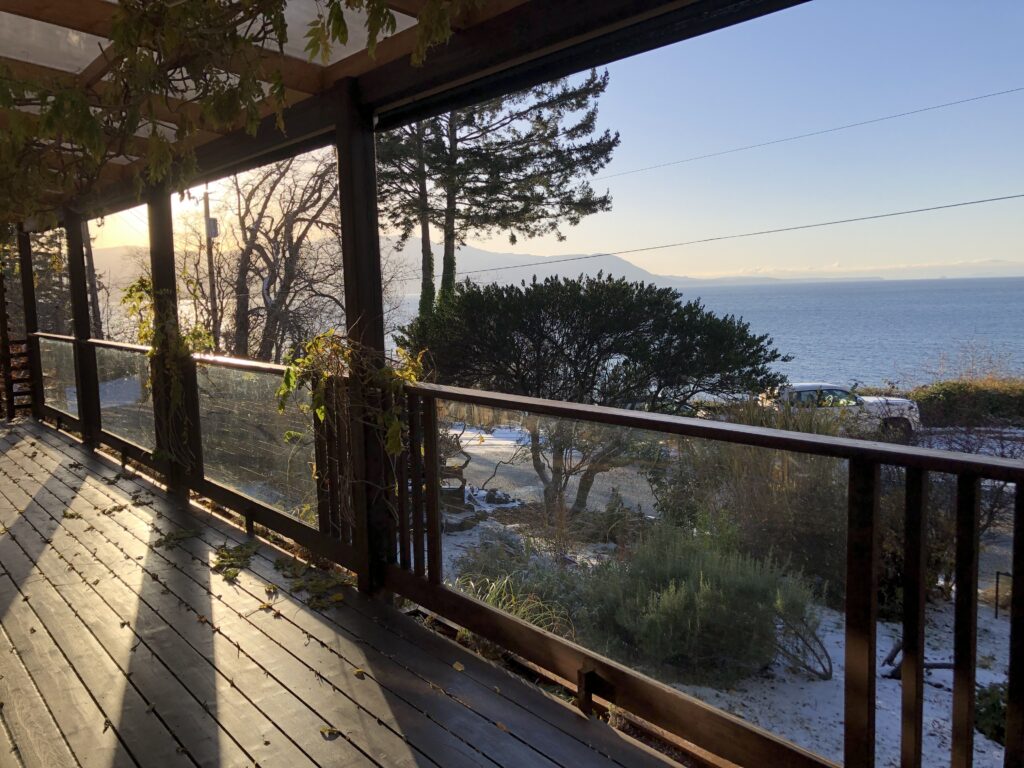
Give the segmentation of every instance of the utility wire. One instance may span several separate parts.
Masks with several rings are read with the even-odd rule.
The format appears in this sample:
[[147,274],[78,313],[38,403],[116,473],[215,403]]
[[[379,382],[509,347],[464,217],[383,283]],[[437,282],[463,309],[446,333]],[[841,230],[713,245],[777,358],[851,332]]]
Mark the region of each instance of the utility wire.
[[981,95],[894,114],[773,140],[690,157],[634,169],[598,176],[594,180],[608,179],[692,162],[789,142],[811,137],[832,133],[932,111],[938,110],[1000,96],[1012,94],[1024,91],[1024,86]]
[[[769,229],[636,248],[578,256],[544,260],[527,263],[456,272],[460,276],[502,271],[586,260],[608,256],[618,256],[721,241],[818,228],[950,209],[1024,198],[1024,193],[1015,194],[898,211]],[[420,280],[417,278],[403,278],[402,281]]]

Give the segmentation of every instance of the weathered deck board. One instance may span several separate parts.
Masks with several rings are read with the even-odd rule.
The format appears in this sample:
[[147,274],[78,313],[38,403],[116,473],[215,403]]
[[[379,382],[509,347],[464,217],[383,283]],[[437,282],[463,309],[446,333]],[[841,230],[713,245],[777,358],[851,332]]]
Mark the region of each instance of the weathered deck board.
[[[0,432],[0,562],[10,577],[0,576],[0,617],[18,653],[0,660],[0,674],[27,653],[18,686],[29,686],[53,712],[47,736],[65,747],[63,760],[104,755],[103,765],[162,765],[167,754],[140,750],[134,722],[144,714],[160,725],[163,738],[181,764],[468,766],[667,766],[671,762],[420,625],[386,605],[348,589],[339,605],[323,611],[312,610],[273,564],[280,552],[264,545],[232,584],[213,571],[217,546],[247,542],[244,532],[210,513],[179,508],[150,483],[77,446],[65,436],[30,421]],[[85,645],[105,658],[101,666],[118,684],[100,692],[97,671],[80,668],[86,657],[62,655],[77,628]],[[60,686],[52,671],[72,678],[91,706],[79,717],[69,705],[50,701]],[[53,641],[49,656],[32,657],[35,634],[28,634],[25,620],[44,627],[40,640]],[[98,719],[105,742],[91,747],[83,735]],[[62,765],[37,758],[28,745],[19,753],[26,765]],[[30,592],[30,601],[12,609],[13,598]],[[156,546],[163,533],[192,536],[167,540]],[[56,626],[59,616],[71,615],[68,628]],[[114,689],[127,703],[114,707]]]
[[[280,622],[259,609],[267,597],[260,586],[261,597],[247,596],[248,600],[239,604],[237,590],[226,584],[220,576],[210,572],[214,554],[212,549],[204,552],[201,560],[175,546],[151,551],[154,557],[177,566],[184,578],[199,571],[224,587],[207,611],[201,613],[242,653],[255,645],[270,656],[261,662],[276,675],[284,678],[321,712],[337,712],[339,722],[360,722],[362,727],[353,731],[353,742],[368,754],[388,765],[417,765],[415,753],[402,748],[402,734],[417,744],[422,739],[427,752],[441,765],[492,765],[479,757],[474,750],[443,731],[402,700],[395,697],[383,697],[377,687],[365,682],[371,675],[371,666],[359,648],[356,662],[349,669],[366,669],[366,678],[359,680],[348,671],[335,670],[337,660],[317,658],[314,663],[303,665],[301,656],[308,657],[321,649],[311,643],[305,633],[294,631],[276,646],[245,625],[266,618],[274,635],[281,633]],[[147,545],[123,527],[132,525],[132,517],[123,510],[111,515],[89,515],[89,522],[104,534],[116,538],[119,551],[116,558],[133,562],[147,553]],[[102,498],[85,502],[90,493],[84,485],[78,498],[67,500],[81,515],[109,506]],[[194,584],[169,585],[176,593],[173,598],[189,606],[189,591],[194,591]],[[341,727],[336,723],[325,720],[300,732],[313,735],[323,743],[319,727]],[[134,535],[149,538],[153,532],[136,520]],[[379,729],[377,723],[382,720],[390,724],[395,733]],[[339,758],[335,748],[327,762],[333,766]],[[237,605],[237,612],[230,611],[231,605]],[[10,454],[19,455],[16,447]],[[200,589],[206,594],[207,584]]]
[[[352,592],[345,602],[328,610],[296,616],[303,630],[313,636],[326,625],[328,634],[338,631],[353,635],[358,642],[395,649],[391,656],[398,661],[416,657],[413,674],[421,675],[428,667],[438,679],[429,679],[429,683],[440,684],[449,695],[481,714],[490,710],[502,713],[499,722],[512,733],[544,746],[545,754],[561,764],[573,764],[579,741],[592,749],[591,764],[601,765],[605,755],[620,765],[674,765],[663,756],[628,739],[599,721],[585,718],[575,709],[475,655],[443,637],[424,631],[418,624],[383,604]],[[195,538],[180,542],[180,546],[203,559],[209,557],[213,547],[226,541],[241,542],[245,540],[243,532],[216,517],[204,516],[208,525],[200,528]],[[262,549],[253,561],[251,571],[266,583],[273,583],[283,592],[287,592],[288,583]],[[134,493],[149,486],[129,478],[119,478],[116,484]],[[154,505],[168,514],[164,522],[175,524],[175,517],[181,513],[167,507],[164,501],[157,499]],[[465,673],[456,673],[451,666],[456,660],[464,665]],[[195,519],[187,514],[177,525],[189,526]],[[49,433],[44,438],[51,442],[61,439]],[[69,450],[67,443],[60,442],[55,447]],[[260,595],[262,584],[257,581],[255,592]],[[132,508],[131,512],[144,513],[144,508]]]
[[[102,727],[103,717],[79,681],[66,675],[58,661],[59,650],[46,633],[30,632],[37,624],[27,605],[19,606],[21,596],[5,574],[0,580],[0,601],[12,600],[3,619],[3,645],[0,650],[5,660],[0,688],[3,704],[3,717],[19,760],[25,766],[51,766],[61,768],[80,765],[72,754],[66,735],[61,732],[38,686],[42,686],[47,693],[62,692],[55,708],[58,717],[68,705],[74,707],[80,718],[73,725],[86,724],[91,717],[97,730]],[[85,753],[98,756],[100,764],[117,765],[120,761],[113,756],[122,749],[112,732],[99,739],[78,726],[70,729],[70,736],[84,759],[82,765],[91,764]],[[29,663],[34,666],[35,680],[28,667]]]
[[[63,528],[72,535],[52,537],[51,546],[84,579],[83,584],[56,589],[74,600],[90,600],[90,589],[124,621],[128,622],[138,642],[133,653],[133,666],[162,665],[219,724],[255,762],[268,765],[282,764],[296,767],[315,764],[276,725],[243,694],[244,678],[255,678],[258,685],[270,679],[255,668],[241,662],[228,642],[186,612],[177,597],[163,590],[171,579],[170,572],[144,571],[141,563],[135,559],[123,560],[124,554],[106,542],[100,542],[93,554],[75,537],[89,525],[84,517],[67,520]],[[51,519],[43,505],[30,501],[21,517],[38,530]],[[124,563],[125,567],[112,570],[106,563]]]

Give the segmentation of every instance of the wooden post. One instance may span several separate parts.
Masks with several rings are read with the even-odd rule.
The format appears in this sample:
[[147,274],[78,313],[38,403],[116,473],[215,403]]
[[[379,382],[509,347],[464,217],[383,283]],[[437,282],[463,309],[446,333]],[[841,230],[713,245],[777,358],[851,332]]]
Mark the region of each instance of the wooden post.
[[104,339],[103,325],[98,290],[98,285],[88,220],[82,220],[82,238],[85,260],[85,265],[88,289],[92,339]]
[[[368,366],[385,366],[385,343],[381,268],[378,226],[374,131],[372,113],[359,102],[354,79],[339,82],[338,95],[341,102],[341,118],[336,127],[336,146],[338,157],[346,322],[349,338],[369,357]],[[358,576],[360,589],[373,592],[383,584],[386,565],[396,559],[389,540],[390,518],[387,490],[392,481],[382,433],[363,414],[382,406],[381,393],[370,391],[355,375],[351,384],[353,429],[349,430],[350,451],[355,478],[355,521],[354,542],[361,559],[366,556]]]
[[12,420],[15,416],[14,386],[11,355],[11,343],[9,331],[9,317],[6,293],[6,283],[7,253],[5,249],[0,265],[0,369],[2,371],[6,420]]
[[100,436],[100,411],[98,379],[95,350],[88,342],[91,334],[88,287],[84,251],[82,219],[78,213],[70,210],[65,212],[64,219],[68,249],[68,266],[73,332],[75,339],[74,351],[78,412],[84,443],[91,448],[97,447]]
[[919,469],[909,467],[906,471],[904,529],[903,630],[903,659],[901,668],[902,712],[901,768],[922,768],[922,743],[924,683],[924,633],[926,590],[927,538],[927,509],[928,473]]
[[437,585],[442,584],[442,531],[440,505],[440,487],[441,481],[439,448],[438,443],[437,404],[436,398],[423,398],[422,419],[422,438],[424,442],[425,487],[427,567],[427,576],[430,583]]
[[846,578],[846,649],[844,764],[848,768],[872,768],[875,764],[876,652],[877,618],[877,570],[879,531],[878,521],[880,469],[878,465],[863,459],[850,459],[849,466],[847,563]]
[[151,193],[148,204],[150,256],[155,331],[152,376],[157,450],[166,465],[168,488],[180,498],[187,498],[189,480],[201,471],[200,432],[196,371],[192,361],[183,358],[179,329],[174,254],[173,221],[170,194],[158,189]]
[[1010,620],[1010,642],[1005,753],[1004,768],[1024,768],[1024,587],[1017,586],[1024,578],[1024,483],[1018,482],[1015,488],[1015,510],[1012,552],[1012,572],[1018,581],[1011,593]]
[[971,768],[974,754],[975,674],[977,639],[977,598],[979,555],[979,522],[980,480],[976,475],[962,474],[957,476],[954,629],[954,648],[952,738],[952,768]]
[[32,413],[35,419],[42,418],[43,394],[43,387],[39,341],[34,335],[38,330],[38,322],[31,243],[29,234],[20,225],[16,233],[19,253],[19,263],[23,300],[23,309],[29,364]]

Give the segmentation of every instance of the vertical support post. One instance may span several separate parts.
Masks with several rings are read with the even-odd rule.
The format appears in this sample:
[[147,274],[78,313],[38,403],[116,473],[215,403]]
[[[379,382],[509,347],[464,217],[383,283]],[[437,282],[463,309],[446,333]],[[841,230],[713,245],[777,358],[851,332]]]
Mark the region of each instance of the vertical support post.
[[16,233],[19,253],[19,266],[23,299],[23,308],[29,365],[32,413],[34,418],[38,419],[42,418],[43,394],[43,386],[39,340],[34,334],[38,332],[38,321],[30,234],[20,225]]
[[879,543],[878,511],[880,466],[865,459],[851,459],[849,463],[848,520],[846,591],[845,705],[844,764],[848,768],[872,768],[875,764],[876,653],[877,635],[877,566]]
[[11,343],[9,331],[9,319],[6,288],[7,253],[5,249],[0,265],[0,369],[2,373],[4,393],[5,413],[7,420],[11,420],[15,418],[14,385],[11,355]]
[[64,224],[67,236],[69,277],[73,332],[75,338],[74,353],[79,417],[84,443],[91,448],[97,447],[100,437],[100,410],[98,377],[95,350],[88,342],[91,336],[88,285],[85,262],[82,219],[78,213],[70,210],[64,213]]
[[903,658],[901,670],[902,706],[901,768],[922,768],[923,689],[924,681],[924,631],[926,591],[925,568],[927,553],[927,497],[928,475],[924,470],[907,468],[904,524],[903,630]]
[[170,195],[166,190],[158,189],[151,193],[148,203],[151,277],[153,296],[154,341],[152,379],[157,451],[162,454],[167,468],[167,487],[180,499],[187,499],[189,481],[201,467],[198,410],[198,389],[194,363],[185,357],[179,331],[174,252],[173,221]]
[[411,529],[412,569],[416,576],[421,578],[425,575],[424,552],[423,496],[424,482],[421,401],[419,395],[410,393],[407,398],[409,429],[409,445],[411,488]]
[[[336,128],[336,146],[338,158],[346,321],[349,338],[368,357],[367,368],[386,365],[382,285],[377,209],[377,192],[373,114],[359,101],[355,80],[347,79],[339,82],[338,93],[341,104],[341,116]],[[382,585],[387,564],[394,560],[393,548],[389,547],[390,517],[387,490],[392,481],[392,473],[384,447],[384,435],[365,416],[366,412],[382,406],[381,392],[372,392],[357,372],[352,378],[352,426],[349,437],[356,486],[356,497],[354,542],[361,557],[365,553],[365,562],[358,575],[360,589],[371,592]]]
[[426,489],[426,529],[427,551],[427,575],[430,583],[439,585],[442,581],[442,565],[440,499],[440,490],[441,480],[438,444],[437,403],[435,397],[424,398],[422,411]]
[[975,717],[975,676],[977,629],[977,596],[979,553],[979,523],[980,479],[975,475],[963,474],[957,476],[955,578],[953,701],[952,742],[952,768],[970,768],[973,764]]
[[1024,585],[1024,517],[1024,482],[1017,482],[1015,486],[1015,509],[1011,567],[1015,581],[1011,595],[1010,618],[1010,643],[1004,768],[1024,768]]
[[88,291],[92,338],[99,339],[104,339],[103,326],[99,297],[97,279],[89,225],[87,220],[82,220],[81,224]]

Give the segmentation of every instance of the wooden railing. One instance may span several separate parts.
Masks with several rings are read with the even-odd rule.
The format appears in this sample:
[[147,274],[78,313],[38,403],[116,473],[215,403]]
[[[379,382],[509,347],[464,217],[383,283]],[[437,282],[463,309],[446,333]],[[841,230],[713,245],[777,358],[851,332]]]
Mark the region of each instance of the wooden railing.
[[[407,447],[394,468],[394,526],[388,531],[389,551],[384,586],[565,680],[575,681],[579,705],[588,712],[595,696],[616,705],[716,755],[745,766],[829,766],[828,760],[581,646],[514,617],[445,584],[440,493],[442,480],[437,403],[458,403],[740,445],[842,459],[848,462],[845,687],[845,765],[874,766],[877,592],[880,474],[882,466],[905,469],[901,766],[921,767],[924,669],[925,541],[930,509],[927,492],[932,473],[956,477],[955,607],[952,766],[967,768],[973,759],[980,495],[982,480],[1016,483],[1013,572],[1024,572],[1024,464],[1011,460],[524,397],[427,384],[406,386]],[[361,510],[350,472],[343,383],[332,387],[326,421],[314,420],[318,526],[314,527],[207,477],[200,448],[186,487],[244,516],[250,529],[257,522],[356,572],[369,569],[365,510]],[[1024,768],[1024,590],[1012,596],[1006,767]],[[196,387],[195,366],[211,366],[280,377],[284,366],[226,357],[195,356],[185,387]],[[149,450],[105,429],[100,423],[97,441],[129,458],[162,471],[165,463]],[[77,355],[103,347],[149,355],[147,347],[39,333],[32,337],[70,344]],[[81,431],[81,420],[42,402],[39,413]],[[198,409],[191,414],[199,436],[203,429]]]
[[[319,526],[314,527],[234,488],[210,478],[205,470],[202,448],[202,421],[196,405],[198,398],[197,366],[208,366],[280,378],[285,370],[283,365],[245,359],[208,355],[195,355],[183,376],[191,428],[187,437],[192,466],[181,480],[183,492],[194,492],[242,516],[250,533],[260,524],[289,538],[318,556],[325,557],[353,570],[360,564],[353,546],[354,532],[346,522],[352,514],[342,515],[344,489],[338,481],[340,471],[338,411],[332,407],[324,423],[310,416],[308,426],[314,437],[317,469],[316,482]],[[134,441],[109,429],[103,422],[102,411],[97,403],[94,409],[99,421],[95,439],[97,445],[108,448],[120,455],[123,462],[131,460],[168,476],[168,457],[161,451]],[[44,339],[70,346],[76,358],[102,348],[149,356],[152,350],[149,346],[102,340],[78,340],[70,336],[41,332],[31,334],[35,344]],[[55,422],[58,427],[71,429],[85,436],[88,432],[80,416],[57,408],[42,397],[37,409],[40,415]],[[268,413],[276,412],[277,402],[269,399],[265,404]],[[77,386],[79,399],[91,389]],[[40,371],[40,379],[50,372]]]
[[[845,766],[875,765],[877,576],[879,561],[880,470],[883,466],[905,468],[902,699],[901,766],[912,768],[922,766],[922,716],[924,676],[925,542],[929,512],[927,489],[931,472],[956,476],[955,606],[952,767],[967,768],[973,761],[980,493],[983,479],[1016,484],[1013,571],[1024,572],[1024,463],[1004,459],[546,400],[419,383],[407,388],[410,444],[408,498],[399,504],[398,562],[389,569],[387,586],[562,678],[577,681],[582,705],[597,695],[717,755],[745,766],[823,766],[831,763],[773,735],[573,643],[506,614],[443,584],[439,499],[438,400],[715,441],[842,459],[848,461],[845,686]],[[1012,605],[1007,737],[1005,767],[1024,766],[1024,598],[1015,590]]]

